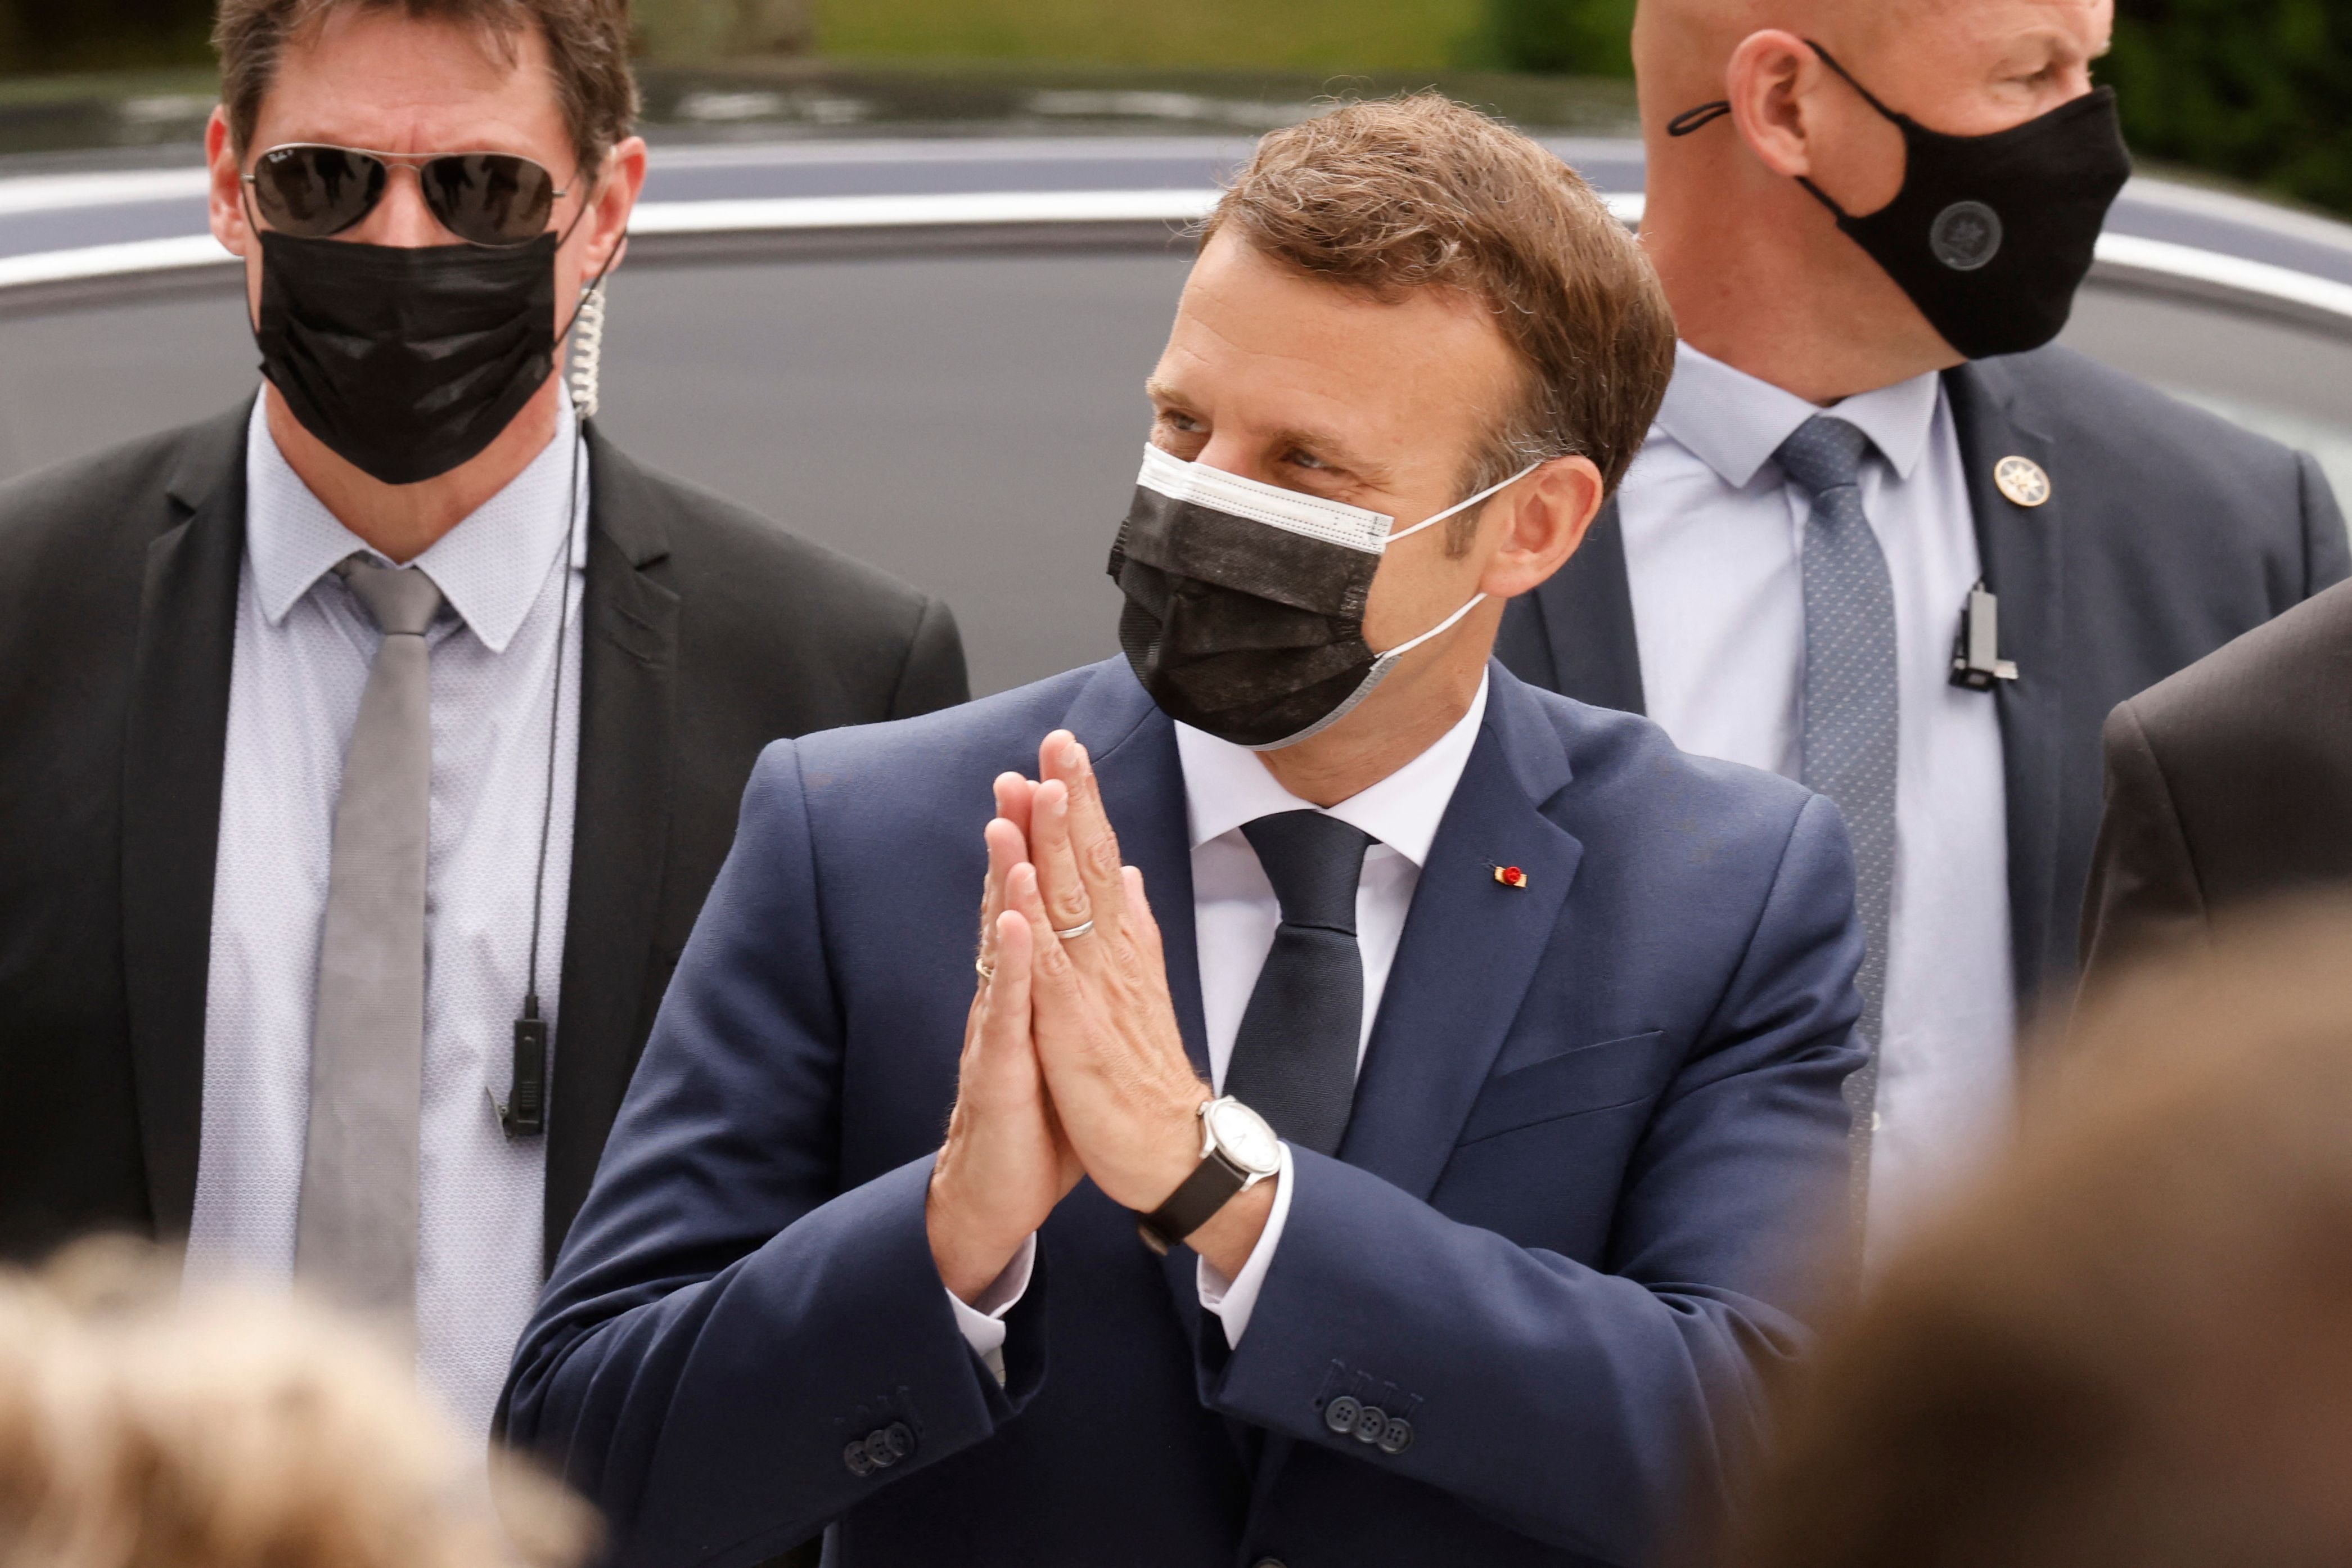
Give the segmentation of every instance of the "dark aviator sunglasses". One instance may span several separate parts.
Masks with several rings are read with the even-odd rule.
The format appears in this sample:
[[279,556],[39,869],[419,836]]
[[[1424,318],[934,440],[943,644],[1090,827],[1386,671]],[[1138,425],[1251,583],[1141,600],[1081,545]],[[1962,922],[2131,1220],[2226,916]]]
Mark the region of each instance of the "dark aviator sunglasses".
[[318,143],[292,143],[266,150],[245,178],[262,215],[273,227],[298,237],[322,238],[342,233],[362,222],[383,201],[394,165],[415,169],[425,204],[439,222],[457,237],[478,247],[508,248],[528,244],[545,232],[555,201],[568,194],[547,168],[528,158],[497,152],[406,156]]

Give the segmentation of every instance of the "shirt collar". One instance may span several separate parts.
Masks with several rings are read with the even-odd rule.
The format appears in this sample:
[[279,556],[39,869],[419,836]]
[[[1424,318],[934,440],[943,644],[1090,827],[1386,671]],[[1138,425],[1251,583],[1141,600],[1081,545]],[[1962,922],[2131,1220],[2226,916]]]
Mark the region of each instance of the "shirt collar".
[[[574,419],[566,399],[558,398],[559,422],[554,438],[519,476],[412,563],[432,579],[454,611],[492,653],[503,653],[536,602],[573,517],[563,498],[573,469]],[[333,515],[287,462],[268,429],[264,399],[257,397],[248,427],[247,550],[263,613],[277,626],[321,577],[351,554],[374,552]],[[573,531],[571,563],[576,570],[583,563],[584,538]],[[580,471],[581,509],[584,513],[587,476],[583,463]]]
[[1423,865],[1474,746],[1488,699],[1489,679],[1485,676],[1465,714],[1428,749],[1391,774],[1331,808],[1319,808],[1285,790],[1256,752],[1181,723],[1175,726],[1185,785],[1192,847],[1195,848],[1261,816],[1295,810],[1318,810],[1352,825],[1420,867]]
[[1675,370],[1656,421],[1658,427],[1703,462],[1730,488],[1745,489],[1790,437],[1811,417],[1828,412],[1861,428],[1898,478],[1908,480],[1924,457],[1942,395],[1941,377],[1933,371],[1843,400],[1826,410],[1780,387],[1719,362],[1685,343],[1677,343]]

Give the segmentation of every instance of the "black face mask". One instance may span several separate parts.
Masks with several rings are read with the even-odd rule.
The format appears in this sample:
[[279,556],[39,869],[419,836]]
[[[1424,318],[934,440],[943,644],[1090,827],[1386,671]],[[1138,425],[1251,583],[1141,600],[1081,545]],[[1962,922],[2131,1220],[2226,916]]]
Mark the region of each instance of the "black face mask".
[[331,450],[382,483],[404,486],[439,477],[481,454],[553,374],[558,339],[554,321],[556,235],[505,249],[461,245],[409,248],[300,237],[262,231],[262,294],[256,332],[264,374],[278,389],[297,420]]
[[1298,743],[1342,719],[1375,689],[1404,654],[1454,626],[1486,596],[1480,594],[1436,626],[1383,653],[1364,641],[1362,623],[1373,577],[1388,544],[1472,507],[1529,469],[1407,529],[1391,532],[1393,520],[1383,514],[1255,481],[1148,448],[1133,502],[1110,554],[1108,571],[1126,598],[1119,626],[1121,647],[1139,681],[1169,717],[1234,743],[1263,752]]
[[[2053,341],[2069,320],[2075,293],[2090,270],[2106,214],[2132,172],[2112,89],[2104,87],[2004,132],[1964,137],[1937,132],[1886,107],[1816,43],[1814,52],[1902,132],[1906,151],[1905,183],[1893,203],[1861,217],[1847,213],[1809,179],[1800,182],[1837,216],[1838,226],[1879,264],[1955,351],[1970,359],[2026,352]],[[1728,110],[1728,105],[1709,105],[1676,119],[1669,133],[1685,135]]]

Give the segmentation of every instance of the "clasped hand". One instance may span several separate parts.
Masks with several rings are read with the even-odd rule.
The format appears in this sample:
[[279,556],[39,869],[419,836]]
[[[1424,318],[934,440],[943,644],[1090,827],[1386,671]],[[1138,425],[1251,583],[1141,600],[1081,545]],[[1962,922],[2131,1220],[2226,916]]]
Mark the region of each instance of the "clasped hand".
[[[931,1178],[925,1219],[933,1255],[946,1287],[965,1302],[978,1300],[1081,1177],[1089,1177],[1114,1203],[1145,1213],[1160,1206],[1201,1161],[1200,1108],[1213,1093],[1187,1058],[1170,997],[1160,933],[1138,868],[1124,866],[1087,751],[1066,731],[1055,731],[1041,745],[1037,782],[1009,773],[994,781],[997,816],[985,828],[988,867],[982,908],[978,983],[966,1024],[955,1109]],[[1244,1192],[1190,1240],[1228,1279],[1239,1272],[1270,1213],[1273,1183]]]

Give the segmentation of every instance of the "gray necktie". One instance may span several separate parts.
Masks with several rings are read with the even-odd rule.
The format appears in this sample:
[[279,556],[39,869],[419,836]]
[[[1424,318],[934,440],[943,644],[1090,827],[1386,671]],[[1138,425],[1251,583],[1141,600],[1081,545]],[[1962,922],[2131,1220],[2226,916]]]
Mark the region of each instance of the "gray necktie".
[[425,928],[431,773],[428,628],[443,600],[438,589],[421,571],[387,569],[354,556],[336,568],[382,632],[349,746],[334,818],[330,887],[321,942],[312,1042],[309,1123],[297,1229],[296,1273],[350,1307],[410,1317],[414,1310],[418,1220],[418,1152],[425,1005]]
[[1801,555],[1806,630],[1801,781],[1838,805],[1850,835],[1855,858],[1858,907],[1868,947],[1859,978],[1864,1008],[1857,1031],[1872,1049],[1871,1060],[1847,1081],[1847,1100],[1853,1111],[1857,1195],[1866,1181],[1878,1073],[1895,846],[1899,720],[1896,628],[1891,581],[1885,559],[1864,510],[1858,478],[1870,438],[1843,419],[1819,415],[1808,420],[1776,453],[1782,473],[1812,498]]

